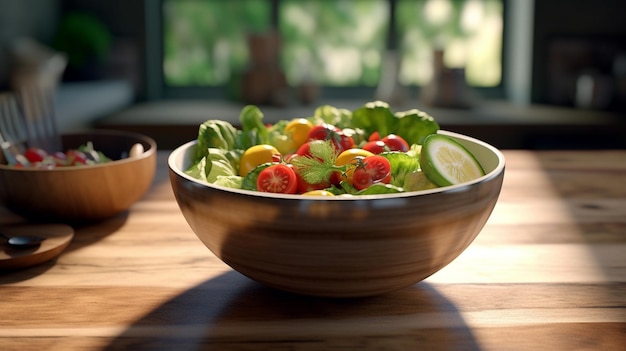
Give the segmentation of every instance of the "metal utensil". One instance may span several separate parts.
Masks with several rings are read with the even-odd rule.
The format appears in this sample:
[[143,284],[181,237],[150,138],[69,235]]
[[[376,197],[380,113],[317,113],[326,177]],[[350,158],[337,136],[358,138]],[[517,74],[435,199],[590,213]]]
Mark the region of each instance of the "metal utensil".
[[14,95],[10,93],[0,93],[0,148],[7,164],[12,165],[19,165],[26,166],[30,163],[23,155],[21,144],[25,137],[24,132],[24,121],[20,113],[18,104]]
[[57,130],[54,99],[56,89],[67,64],[67,58],[65,54],[51,49],[31,40],[23,39],[17,41],[13,49],[13,54],[18,63],[11,74],[12,86],[17,98],[25,124],[26,140],[28,147],[38,147],[50,152],[62,151],[61,139]]
[[45,239],[44,237],[36,236],[9,236],[1,232],[0,233],[0,237],[4,238],[9,246],[16,248],[31,248],[40,245]]

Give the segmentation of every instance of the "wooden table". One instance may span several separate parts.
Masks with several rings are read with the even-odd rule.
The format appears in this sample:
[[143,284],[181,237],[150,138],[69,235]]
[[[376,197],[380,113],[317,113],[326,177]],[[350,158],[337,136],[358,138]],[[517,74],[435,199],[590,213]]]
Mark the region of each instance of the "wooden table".
[[[626,343],[626,151],[616,151],[505,151],[507,167],[502,195],[486,227],[471,246],[449,266],[415,286],[379,297],[341,300],[323,299],[291,295],[264,287],[231,270],[208,251],[188,227],[175,202],[168,179],[165,152],[160,153],[158,173],[151,191],[125,214],[99,224],[76,228],[76,236],[68,248],[56,261],[20,271],[0,274],[0,350],[257,350],[413,350],[418,349],[495,350],[624,350]],[[7,223],[20,220],[4,209],[0,209],[0,221]]]

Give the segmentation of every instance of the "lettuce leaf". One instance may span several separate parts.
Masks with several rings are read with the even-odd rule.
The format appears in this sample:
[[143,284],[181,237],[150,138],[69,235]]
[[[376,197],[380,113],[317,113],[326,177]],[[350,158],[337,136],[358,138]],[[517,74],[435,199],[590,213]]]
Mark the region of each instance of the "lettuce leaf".
[[242,180],[243,178],[239,176],[217,176],[217,178],[214,184],[222,186],[231,188],[240,189],[242,188]]
[[208,148],[217,148],[225,150],[231,150],[236,148],[236,141],[238,137],[239,131],[228,122],[219,120],[207,120],[200,125],[198,135],[198,144],[196,148],[195,162],[197,162],[208,155]]
[[211,183],[215,182],[219,176],[236,176],[238,168],[233,165],[233,152],[217,148],[206,148],[207,155],[201,158],[185,171],[185,173],[195,178]]
[[254,105],[247,105],[242,108],[239,119],[242,127],[237,138],[238,143],[237,148],[244,150],[252,146],[260,144],[269,144],[269,134],[268,129],[263,122],[264,115],[258,107]]
[[394,152],[384,152],[379,155],[388,159],[390,163],[392,172],[392,179],[390,183],[391,184],[399,187],[403,187],[405,180],[406,176],[411,173],[415,172],[420,169],[419,163],[419,159],[410,155],[406,153],[396,151]]
[[352,126],[352,113],[350,110],[339,108],[329,105],[323,105],[316,108],[313,116],[308,118],[314,125],[318,125],[324,123],[330,124],[341,129],[348,128]]
[[428,179],[422,171],[422,170],[410,173],[405,176],[404,181],[403,187],[405,191],[416,191],[420,190],[433,189],[439,187]]
[[404,191],[401,187],[398,187],[391,184],[376,183],[364,189],[357,192],[355,195],[366,195],[385,194],[400,193]]
[[369,135],[375,132],[379,133],[381,137],[391,134],[395,134],[400,136],[406,140],[409,144],[416,144],[421,145],[426,136],[435,133],[439,130],[439,126],[433,117],[422,111],[417,109],[412,109],[407,111],[394,113],[386,102],[379,101],[375,101],[366,104],[352,112],[352,123],[353,127],[363,129]]

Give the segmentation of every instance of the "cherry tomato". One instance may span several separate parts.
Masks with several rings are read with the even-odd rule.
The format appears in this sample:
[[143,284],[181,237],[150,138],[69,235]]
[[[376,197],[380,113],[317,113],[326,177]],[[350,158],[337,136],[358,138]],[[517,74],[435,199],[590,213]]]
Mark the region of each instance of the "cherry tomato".
[[375,131],[369,136],[368,141],[376,141],[381,140],[380,135],[378,131]]
[[68,150],[66,153],[67,161],[66,165],[71,166],[79,165],[83,165],[87,164],[87,160],[88,160],[87,156],[82,151],[76,150]]
[[330,124],[324,123],[324,124],[313,126],[308,133],[308,140],[333,140],[337,129],[336,127]]
[[315,126],[309,131],[308,138],[310,140],[330,140],[338,151],[341,152],[347,149],[354,147],[354,142],[353,137],[345,133],[341,129],[334,126],[330,124],[325,123],[320,125]]
[[24,155],[30,163],[33,163],[42,162],[48,155],[46,151],[40,148],[33,147],[29,147],[25,152]]
[[295,118],[290,121],[285,127],[284,132],[287,137],[291,140],[293,149],[297,149],[306,142],[307,142],[309,138],[308,136],[310,131],[313,128],[314,124],[305,118]]
[[301,156],[312,156],[310,151],[311,147],[312,144],[319,143],[323,143],[326,141],[322,140],[312,140],[304,144],[296,151],[296,155]]
[[340,153],[335,161],[335,165],[340,166],[353,162],[356,158],[361,157],[363,158],[366,157],[375,155],[371,152],[363,149],[357,148],[351,148]]
[[389,162],[386,158],[379,155],[375,155],[364,158],[362,161],[363,164],[355,169],[353,176],[353,186],[358,190],[364,189],[375,183],[383,183],[388,184],[391,180],[391,167]]
[[363,149],[371,152],[374,154],[379,154],[388,150],[390,150],[389,149],[385,143],[381,140],[374,140],[372,141],[368,141],[365,145],[364,143]]
[[354,147],[355,145],[354,139],[349,135],[345,133],[342,131],[338,131],[339,141],[339,150],[344,151]]
[[337,186],[341,180],[349,181],[347,182],[352,183],[353,173],[357,163],[357,159],[363,159],[367,157],[375,155],[371,152],[363,149],[357,148],[352,148],[342,152],[337,158],[335,162],[335,166],[343,166],[350,163],[354,164],[354,166],[349,168],[342,174],[339,172],[335,172],[331,177],[331,182]]
[[274,137],[273,136],[271,143],[271,145],[275,147],[278,151],[279,153],[284,154],[288,154],[294,152],[297,148],[293,145],[295,145],[293,141],[288,136],[284,135],[278,135]]
[[308,182],[302,177],[291,163],[294,159],[298,157],[303,157],[296,154],[291,156],[286,161],[288,166],[295,170],[298,185],[297,186],[297,193],[301,194],[308,191],[325,189],[331,186],[330,181],[321,181],[323,182],[313,184]]
[[297,181],[296,174],[292,167],[290,167],[285,164],[274,164],[262,170],[257,179],[257,190],[262,192],[295,194],[297,190]]
[[251,147],[245,150],[240,159],[240,164],[239,175],[244,177],[251,171],[261,164],[272,162],[276,162],[280,160],[280,154],[278,150],[273,146],[265,144],[259,144]]
[[389,148],[392,151],[396,151],[407,152],[409,149],[409,144],[401,137],[397,135],[393,134],[388,135],[381,139]]
[[331,182],[329,181],[325,181],[318,183],[313,184],[308,182],[302,178],[302,176],[296,172],[297,182],[298,183],[297,188],[297,193],[304,193],[317,190],[322,190],[330,187],[331,186]]

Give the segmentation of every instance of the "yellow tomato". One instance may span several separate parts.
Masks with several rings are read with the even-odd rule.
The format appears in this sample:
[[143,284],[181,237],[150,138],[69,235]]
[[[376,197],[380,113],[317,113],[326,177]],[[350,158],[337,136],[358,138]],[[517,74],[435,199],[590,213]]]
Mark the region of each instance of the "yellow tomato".
[[295,149],[293,141],[289,139],[286,135],[279,135],[274,137],[271,143],[282,155],[286,155],[294,152],[297,149]]
[[285,127],[284,132],[287,137],[293,142],[293,149],[295,150],[308,141],[308,135],[309,131],[314,127],[313,123],[305,118],[293,118]]
[[[338,156],[335,162],[335,166],[341,166],[353,163],[356,164],[356,158],[363,158],[374,155],[372,152],[358,148],[352,148],[344,151]],[[352,183],[352,177],[355,167],[350,167],[346,170],[344,175],[340,174],[337,174],[338,178],[347,182]]]
[[352,162],[358,157],[362,158],[374,155],[373,153],[363,149],[357,148],[352,148],[346,150],[339,154],[335,162],[335,165],[340,166],[347,164]]
[[301,195],[324,196],[335,196],[334,194],[328,191],[324,190],[313,190],[304,193]]
[[244,151],[241,157],[240,163],[239,176],[245,177],[247,174],[258,166],[265,163],[272,162],[276,160],[276,155],[280,157],[281,154],[279,152],[275,147],[271,145],[262,144],[253,146]]

